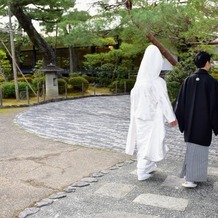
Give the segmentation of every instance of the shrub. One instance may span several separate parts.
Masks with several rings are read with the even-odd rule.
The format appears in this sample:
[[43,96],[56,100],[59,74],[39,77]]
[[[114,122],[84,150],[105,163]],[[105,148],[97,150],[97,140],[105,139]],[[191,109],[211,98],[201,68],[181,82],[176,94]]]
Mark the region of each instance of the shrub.
[[66,81],[64,82],[68,82],[68,79],[70,78],[66,77],[62,77],[60,78]]
[[87,90],[89,86],[89,82],[84,78],[79,76],[80,77],[73,77],[69,79],[68,84],[70,84],[72,87],[73,91],[82,91],[82,87],[83,87],[83,91],[86,92],[86,90]]
[[7,55],[6,55],[5,51],[1,50],[0,51],[0,71],[3,72],[4,79],[7,81],[8,81],[13,78],[13,74],[12,67],[9,60],[8,59]]
[[34,78],[32,81],[33,88],[36,92],[37,91],[39,87],[39,92],[43,91],[42,90],[42,88],[45,83],[45,78],[43,77],[36,77],[38,78]]
[[72,72],[74,73],[70,73],[69,76],[72,77],[78,77],[82,76],[82,73],[80,72]]
[[193,62],[193,55],[189,53],[184,53],[182,57],[180,57],[181,59],[179,63],[177,63],[176,67],[175,65],[172,71],[168,72],[165,74],[165,78],[167,85],[169,96],[172,103],[174,104],[176,100],[180,87],[186,77],[193,73],[196,69]]
[[99,83],[97,84],[101,87],[106,87],[110,85],[113,81],[113,79],[111,78],[107,78],[100,75],[98,78],[97,76],[96,83]]
[[135,79],[120,79],[122,80],[117,80],[112,83],[109,87],[110,91],[115,92],[117,91],[119,93],[126,92],[130,93],[130,92],[133,87],[135,83]]
[[65,87],[67,83],[65,80],[66,79],[58,79],[58,86],[59,94],[64,94],[65,92]]
[[98,80],[96,79],[98,78],[90,76],[86,75],[83,75],[84,78],[90,83],[94,83]]
[[218,74],[216,73],[211,73],[211,75],[214,79],[218,80]]
[[20,82],[26,82],[26,80],[30,83],[32,83],[32,76],[25,76],[25,78],[23,77],[19,77],[18,80]]
[[[5,82],[1,84],[1,86],[3,90],[3,98],[14,98],[16,97],[15,90],[15,86],[14,82]],[[18,82],[18,85],[19,93],[22,91],[26,91],[26,89],[27,83],[23,82]]]
[[5,80],[1,75],[0,78],[0,83],[4,82]]

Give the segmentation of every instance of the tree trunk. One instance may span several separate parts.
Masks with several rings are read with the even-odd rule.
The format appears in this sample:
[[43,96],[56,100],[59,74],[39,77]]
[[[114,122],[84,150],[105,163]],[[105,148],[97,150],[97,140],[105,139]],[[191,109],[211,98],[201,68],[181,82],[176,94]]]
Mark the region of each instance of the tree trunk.
[[[163,45],[157,40],[151,32],[150,32],[146,33],[146,35],[147,37],[151,43],[158,47],[163,56],[174,66],[178,63],[175,59]],[[129,15],[132,8],[132,1],[130,0],[124,0],[123,2],[125,6],[128,11]],[[135,21],[133,17],[131,16],[132,21],[139,29],[143,30],[144,28],[142,24]]]
[[154,34],[149,33],[148,32],[147,37],[151,43],[158,47],[163,56],[174,66],[177,64],[177,61],[168,51],[153,35]]
[[[178,63],[175,59],[163,45],[157,40],[151,32],[150,32],[146,33],[146,35],[147,37],[151,43],[158,47],[163,56],[174,66]],[[144,28],[141,24],[137,22],[132,18],[133,23],[140,29],[143,30]]]
[[19,4],[13,3],[10,4],[10,9],[12,13],[17,19],[20,25],[24,30],[27,34],[35,47],[39,48],[40,52],[41,50],[43,54],[43,60],[45,65],[47,65],[51,63],[55,64],[55,54],[53,50],[48,44],[41,36],[36,30],[33,25],[31,20],[24,12],[21,6],[19,6]]
[[77,71],[77,58],[75,54],[75,48],[74,50],[73,46],[69,46],[69,52],[70,66],[70,73],[72,73]]

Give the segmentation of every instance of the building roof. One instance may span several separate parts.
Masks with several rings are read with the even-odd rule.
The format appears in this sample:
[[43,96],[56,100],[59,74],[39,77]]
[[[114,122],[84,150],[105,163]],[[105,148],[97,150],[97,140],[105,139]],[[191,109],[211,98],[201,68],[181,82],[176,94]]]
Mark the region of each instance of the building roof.
[[51,63],[48,65],[46,65],[48,66],[40,69],[40,70],[44,72],[55,72],[61,71],[65,70],[61,68],[56,66],[57,65],[55,65]]

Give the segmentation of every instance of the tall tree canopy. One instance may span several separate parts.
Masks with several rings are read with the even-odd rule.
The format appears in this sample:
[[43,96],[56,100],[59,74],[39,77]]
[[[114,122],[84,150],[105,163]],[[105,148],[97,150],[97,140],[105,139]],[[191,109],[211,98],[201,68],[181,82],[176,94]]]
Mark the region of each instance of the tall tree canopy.
[[53,27],[60,21],[64,13],[75,5],[75,0],[46,0],[48,1],[40,0],[0,0],[1,14],[6,16],[8,13],[8,8],[10,9],[11,13],[15,16],[19,23],[20,28],[22,28],[27,34],[29,38],[35,47],[41,50],[44,55],[44,60],[45,64],[51,63],[55,63],[55,57],[53,49],[51,47],[40,34],[34,26],[32,21],[35,20],[39,21],[41,25],[44,25],[46,32],[53,31]]
[[76,0],[0,0],[0,15],[6,16],[8,12],[7,8],[9,7],[12,13],[17,19],[19,23],[19,27],[25,31],[35,47],[39,48],[42,52],[46,63],[55,62],[55,55],[51,46],[33,25],[32,20],[38,20],[44,27],[45,32],[57,31],[61,41],[67,46],[84,45],[103,45],[108,43],[107,39],[111,37],[117,45],[116,48],[128,53],[129,56],[134,56],[143,52],[145,47],[152,39],[156,39],[165,47],[175,55],[188,50],[192,47],[202,43],[208,43],[216,37],[217,33],[217,18],[218,0],[188,0],[184,1],[176,0],[164,0],[160,1],[142,0],[134,0],[130,1],[124,0],[115,0],[114,4],[110,4],[105,0],[95,2],[93,6],[98,6],[98,10],[96,14],[92,16],[86,12],[79,12],[74,8]]

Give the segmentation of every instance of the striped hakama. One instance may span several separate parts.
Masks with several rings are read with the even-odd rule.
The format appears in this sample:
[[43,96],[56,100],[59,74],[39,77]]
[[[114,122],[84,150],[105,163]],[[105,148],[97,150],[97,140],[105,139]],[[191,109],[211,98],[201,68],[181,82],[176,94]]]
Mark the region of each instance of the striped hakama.
[[207,175],[208,161],[209,147],[207,146],[203,146],[196,144],[187,142],[186,145],[187,145],[185,158],[181,174],[181,178],[186,177],[186,181],[195,182],[202,182],[207,181]]

